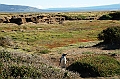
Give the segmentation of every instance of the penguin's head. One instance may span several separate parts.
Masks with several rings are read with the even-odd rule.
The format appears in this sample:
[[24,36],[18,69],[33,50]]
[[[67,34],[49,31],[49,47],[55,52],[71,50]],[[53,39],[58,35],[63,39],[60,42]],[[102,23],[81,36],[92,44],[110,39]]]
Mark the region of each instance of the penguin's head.
[[68,54],[62,54],[62,56],[66,56]]

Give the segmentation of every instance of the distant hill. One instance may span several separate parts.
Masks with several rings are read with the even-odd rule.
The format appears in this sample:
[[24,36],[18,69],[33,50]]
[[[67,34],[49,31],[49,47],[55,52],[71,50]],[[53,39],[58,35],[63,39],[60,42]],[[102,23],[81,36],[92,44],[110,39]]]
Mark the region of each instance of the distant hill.
[[39,9],[34,7],[26,6],[16,5],[12,5],[0,4],[0,12],[70,12],[85,11],[104,11],[108,10],[106,11],[113,10],[120,10],[120,4],[116,4],[108,5],[99,6],[85,7],[80,7],[72,8],[74,7],[68,8],[53,8],[43,9]]
[[16,5],[12,5],[0,4],[0,12],[36,12],[40,11],[40,9],[32,7],[26,6]]
[[71,12],[76,11],[104,11],[108,10],[106,11],[113,10],[120,10],[120,4],[113,4],[111,5],[96,6],[88,7],[83,7],[69,8],[52,8],[46,9],[46,11],[57,12],[69,12],[73,11]]

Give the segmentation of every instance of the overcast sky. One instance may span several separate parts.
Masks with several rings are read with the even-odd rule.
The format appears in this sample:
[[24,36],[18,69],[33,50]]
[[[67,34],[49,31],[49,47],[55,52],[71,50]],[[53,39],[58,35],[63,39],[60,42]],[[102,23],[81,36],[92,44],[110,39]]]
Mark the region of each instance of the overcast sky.
[[35,7],[42,9],[49,8],[56,8],[61,7],[59,8],[64,7],[80,7],[95,6],[103,5],[116,4],[120,4],[120,0],[0,0],[0,3],[3,4],[18,5],[23,5]]

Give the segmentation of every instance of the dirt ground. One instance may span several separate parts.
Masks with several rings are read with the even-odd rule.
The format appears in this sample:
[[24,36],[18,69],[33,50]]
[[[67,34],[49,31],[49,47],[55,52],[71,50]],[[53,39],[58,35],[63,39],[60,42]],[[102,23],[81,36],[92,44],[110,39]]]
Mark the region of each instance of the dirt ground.
[[[62,53],[63,53],[67,54],[66,58],[67,56],[67,66],[71,65],[70,64],[84,56],[85,57],[87,57],[89,55],[104,54],[109,55],[115,57],[119,62],[120,60],[120,56],[119,52],[120,50],[104,50],[100,48],[93,47],[90,47],[86,48],[74,48],[67,50],[63,51]],[[54,65],[59,67],[59,60],[62,54],[58,54],[57,52],[52,52],[48,54],[44,54],[43,57],[50,61],[50,62],[54,64]]]

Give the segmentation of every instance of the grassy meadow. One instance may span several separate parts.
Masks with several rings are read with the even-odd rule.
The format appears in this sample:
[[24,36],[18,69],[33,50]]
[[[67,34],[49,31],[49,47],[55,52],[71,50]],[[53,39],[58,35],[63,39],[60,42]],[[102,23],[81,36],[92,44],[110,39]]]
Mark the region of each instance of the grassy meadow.
[[62,24],[61,25],[57,24],[34,24],[30,23],[21,25],[20,26],[13,24],[0,24],[0,35],[1,37],[4,36],[11,38],[14,42],[14,48],[25,49],[31,51],[35,51],[39,49],[44,48],[49,49],[57,47],[68,46],[69,44],[73,44],[81,42],[96,41],[97,41],[97,37],[98,33],[99,33],[104,29],[111,26],[118,26],[120,23],[120,21],[111,21],[113,20],[105,21],[101,21],[95,20],[91,21],[87,20],[80,20],[78,21],[66,21]]
[[[97,38],[99,33],[103,30],[109,27],[114,26],[120,26],[120,21],[118,20],[75,20],[69,21],[67,20],[62,23],[64,24],[52,24],[40,23],[36,24],[32,23],[28,23],[20,25],[9,23],[0,23],[0,40],[7,38],[7,41],[1,41],[0,44],[1,44],[0,49],[0,70],[1,76],[0,78],[7,79],[5,78],[12,79],[22,79],[20,78],[29,79],[81,79],[78,74],[79,73],[75,73],[62,69],[58,68],[57,66],[53,65],[49,59],[49,55],[47,59],[45,54],[51,55],[51,60],[53,55],[58,57],[57,55],[61,56],[61,55],[65,50],[69,50],[73,48],[75,48],[87,46],[92,46],[92,45],[100,42]],[[91,65],[97,67],[95,68],[99,68],[99,65],[104,67],[105,63],[101,65],[100,63],[105,61],[107,60],[108,64],[106,65],[109,65],[109,61],[105,58],[107,56],[100,57],[101,60],[99,64],[99,60],[99,54],[97,58],[96,59],[96,56],[93,61],[90,60],[94,57],[91,57],[94,52],[89,52],[89,49],[85,52],[80,51],[86,56],[86,54],[89,55],[88,61],[85,59],[79,61],[78,63],[82,61],[83,65],[87,63],[89,64],[85,65],[86,66]],[[96,12],[90,13],[92,12],[82,13],[77,12],[75,13],[63,13],[63,14],[72,16],[82,14],[85,16],[96,16],[96,15],[100,16],[103,14],[109,13],[107,12]],[[113,62],[117,63],[116,67],[119,67],[116,69],[120,69],[120,65],[118,61],[114,60],[111,65],[115,64]],[[69,60],[76,61],[77,54],[74,54],[73,60],[71,56]],[[1,13],[1,17],[5,15],[9,16],[9,14],[5,13]],[[51,51],[52,53],[54,49],[55,53],[53,54],[49,54]],[[93,63],[95,59],[96,61],[98,65]],[[57,58],[53,57],[56,61],[60,58]],[[119,76],[114,78],[119,79]],[[106,73],[111,73],[112,69],[111,71]],[[116,53],[120,52],[119,50],[115,50],[119,52]],[[105,73],[108,70],[106,69]],[[104,59],[106,60],[102,60],[102,58]],[[91,61],[92,63],[88,62]],[[14,15],[12,14],[10,14],[10,15]],[[80,59],[80,57],[77,58]],[[117,70],[114,71],[117,72]]]

